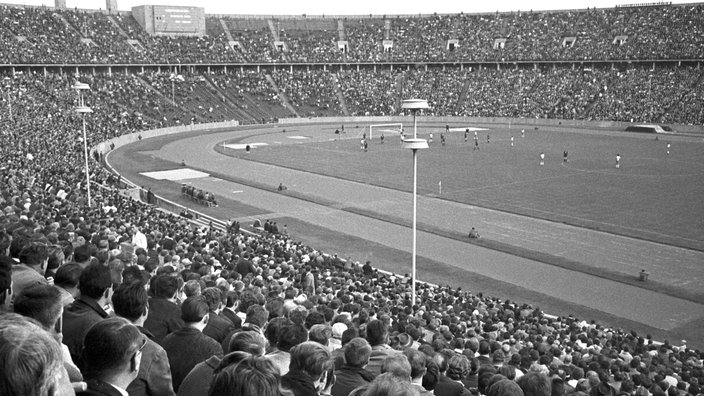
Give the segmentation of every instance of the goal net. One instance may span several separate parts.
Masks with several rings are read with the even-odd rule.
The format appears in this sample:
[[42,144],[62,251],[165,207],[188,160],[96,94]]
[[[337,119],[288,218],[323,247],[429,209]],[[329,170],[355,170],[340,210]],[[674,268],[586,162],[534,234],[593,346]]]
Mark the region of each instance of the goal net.
[[378,124],[369,126],[368,138],[371,140],[376,136],[381,136],[382,132],[385,135],[399,135],[403,130],[403,123],[390,123],[388,124]]

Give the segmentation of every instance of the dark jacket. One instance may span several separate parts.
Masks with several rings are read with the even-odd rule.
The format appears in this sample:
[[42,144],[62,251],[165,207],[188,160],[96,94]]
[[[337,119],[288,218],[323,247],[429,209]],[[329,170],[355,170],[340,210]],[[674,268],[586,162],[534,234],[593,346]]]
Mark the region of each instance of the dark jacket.
[[181,382],[196,365],[215,355],[222,358],[223,354],[223,350],[219,343],[196,329],[185,327],[167,336],[162,340],[162,345],[166,352],[168,357],[171,370],[174,391],[178,392]]
[[446,376],[441,374],[437,383],[433,391],[435,396],[470,396],[471,394],[468,389],[464,388],[462,383],[452,380]]
[[235,313],[229,309],[223,309],[220,315],[228,319],[229,320],[233,323],[235,329],[237,329],[241,328],[242,324],[242,319]]
[[172,396],[176,394],[173,389],[169,361],[165,350],[153,340],[153,335],[147,330],[141,327],[137,327],[147,338],[147,343],[143,349],[140,367],[138,377],[128,386],[127,390],[131,396]]
[[289,390],[293,393],[293,396],[318,396],[318,393],[315,388],[313,379],[307,374],[301,371],[289,371],[287,374],[281,377],[281,382],[282,388]]
[[222,343],[226,336],[235,328],[231,321],[226,318],[220,316],[213,311],[209,311],[209,317],[208,322],[206,326],[203,330],[203,334],[207,335],[215,340],[219,343]]
[[96,300],[85,296],[81,296],[65,309],[62,317],[63,321],[62,328],[63,342],[68,348],[74,362],[81,370],[83,369],[81,357],[82,348],[84,337],[90,327],[108,316],[108,315],[98,303]]
[[211,383],[214,371],[219,365],[222,360],[219,356],[213,356],[202,362],[197,364],[185,378],[179,387],[178,396],[200,396],[206,394]]
[[160,343],[169,334],[180,329],[185,325],[181,317],[181,310],[178,305],[166,299],[153,297],[149,299],[149,314],[144,324],[144,328],[153,334],[155,342]]
[[77,396],[122,396],[122,394],[115,388],[111,385],[102,381],[96,379],[92,379],[87,381],[87,391],[77,393]]
[[368,385],[374,378],[373,374],[363,368],[354,367],[344,364],[339,370],[335,370],[335,374],[336,380],[331,390],[331,396],[346,396],[353,390],[361,386]]

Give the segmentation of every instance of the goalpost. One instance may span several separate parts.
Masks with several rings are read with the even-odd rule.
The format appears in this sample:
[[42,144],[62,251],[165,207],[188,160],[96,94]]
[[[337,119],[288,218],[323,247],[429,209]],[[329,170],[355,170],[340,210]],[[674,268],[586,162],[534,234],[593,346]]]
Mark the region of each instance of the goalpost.
[[403,123],[390,123],[388,124],[375,124],[369,126],[369,131],[368,136],[370,140],[373,139],[375,131],[378,134],[382,133],[385,134],[400,135],[403,129]]

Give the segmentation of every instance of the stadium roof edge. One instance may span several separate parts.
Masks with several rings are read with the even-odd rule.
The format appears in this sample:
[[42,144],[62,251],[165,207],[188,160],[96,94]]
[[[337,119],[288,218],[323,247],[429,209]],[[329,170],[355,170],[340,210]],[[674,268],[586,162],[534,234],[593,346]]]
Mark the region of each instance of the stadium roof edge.
[[[308,19],[383,19],[427,17],[436,16],[447,16],[464,14],[471,15],[488,15],[538,12],[543,13],[580,12],[597,9],[600,10],[615,10],[629,7],[629,5],[618,7],[594,7],[587,9],[566,9],[544,10],[533,9],[486,12],[466,12],[460,11],[452,13],[410,14],[361,14],[339,15],[306,15],[308,14],[294,15],[252,14],[212,14],[206,13],[205,17],[226,17],[248,19],[299,19],[303,20]],[[74,10],[84,12],[111,14],[131,15],[131,10],[116,10],[73,8],[64,8],[67,10]],[[704,5],[704,2],[693,2],[691,3],[665,4],[644,3],[641,7],[676,7]],[[55,7],[44,5],[38,5],[40,6],[9,3],[2,3],[2,6],[6,6],[22,8],[37,8],[54,9]],[[638,6],[640,5],[630,5],[630,7]]]

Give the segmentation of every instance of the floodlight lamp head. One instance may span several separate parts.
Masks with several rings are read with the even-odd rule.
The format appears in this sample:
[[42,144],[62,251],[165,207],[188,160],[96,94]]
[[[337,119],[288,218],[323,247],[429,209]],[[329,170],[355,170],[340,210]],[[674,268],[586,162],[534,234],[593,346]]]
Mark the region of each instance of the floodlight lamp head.
[[424,109],[428,109],[430,108],[427,102],[427,100],[421,99],[405,99],[407,100],[403,100],[402,107],[402,109],[417,110]]
[[82,90],[90,90],[90,86],[88,84],[76,81],[73,85],[72,88],[79,91]]
[[421,149],[425,149],[429,148],[429,146],[427,140],[423,139],[415,138],[408,138],[404,140],[403,144],[403,148],[406,149],[416,150]]
[[92,113],[93,111],[90,107],[84,106],[77,106],[75,109],[76,112],[80,114],[85,114]]

